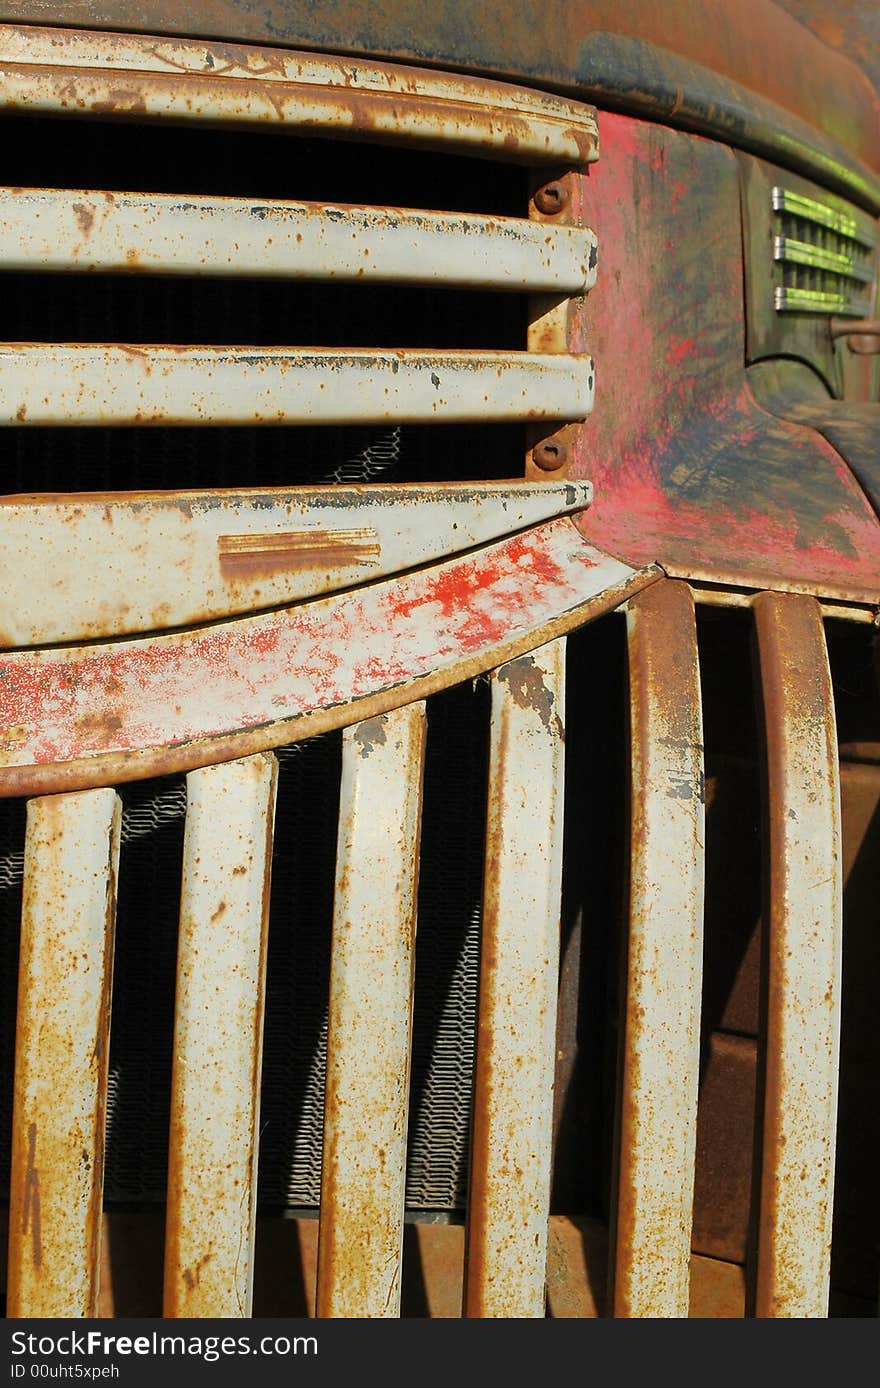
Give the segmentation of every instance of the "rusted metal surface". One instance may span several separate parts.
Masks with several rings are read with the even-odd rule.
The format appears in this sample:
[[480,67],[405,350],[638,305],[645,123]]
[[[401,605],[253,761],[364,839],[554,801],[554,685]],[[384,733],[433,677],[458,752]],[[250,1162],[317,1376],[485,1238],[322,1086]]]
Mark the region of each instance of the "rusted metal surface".
[[316,1315],[325,1318],[394,1318],[400,1315],[401,1276],[416,925],[416,898],[425,732],[425,704],[417,703],[353,726],[344,733],[330,984]]
[[12,653],[0,658],[0,795],[28,794],[39,788],[108,783],[231,759],[373,716],[499,665],[619,605],[627,596],[659,578],[656,567],[636,571],[584,544],[568,518],[561,518],[470,554],[391,580],[289,609],[150,639]]
[[475,484],[334,486],[283,490],[88,494],[0,499],[0,645],[10,647],[113,636],[170,628],[261,609],[372,580],[437,560],[589,504],[591,485],[548,482]]
[[766,728],[769,822],[768,1003],[756,1300],[756,1314],[761,1317],[825,1317],[828,1311],[839,1050],[842,929],[840,798],[833,697],[822,623],[817,605],[809,599],[764,592],[754,603]]
[[594,504],[579,525],[591,542],[636,564],[649,556],[671,574],[722,584],[789,589],[860,603],[880,600],[880,522],[844,460],[815,429],[773,416],[755,400],[743,364],[743,272],[737,161],[729,150],[610,113],[603,117],[603,156],[580,185],[583,213],[596,231],[602,259],[596,286],[590,293],[588,322],[576,316],[572,351],[588,342],[603,375],[588,428],[583,430],[567,475],[589,477],[595,485]]
[[196,771],[188,777],[178,953],[168,1173],[163,1316],[179,1318],[250,1317],[252,1304],[261,1067],[271,858],[277,768],[274,756],[264,755]]
[[593,365],[589,355],[536,357],[519,352],[445,352],[226,347],[0,344],[0,425],[264,424],[495,421],[523,419],[582,419],[590,412],[593,396]]
[[[134,1213],[112,1211],[104,1217],[103,1246],[106,1250],[98,1315],[102,1317],[161,1317],[162,1215],[145,1211]],[[258,1219],[254,1313],[258,1317],[314,1317],[318,1220],[310,1217]],[[604,1314],[605,1266],[607,1258],[607,1230],[597,1218],[551,1215],[548,1230],[547,1292],[549,1318],[593,1319]],[[458,1223],[407,1223],[404,1232],[404,1263],[401,1316],[408,1319],[455,1319],[460,1316],[466,1230]],[[694,1255],[691,1261],[691,1318],[742,1318],[744,1311],[744,1277],[742,1267]],[[861,1314],[871,1315],[870,1305]]]
[[441,142],[447,148],[534,163],[562,161],[586,165],[598,156],[594,108],[562,97],[481,79],[287,51],[171,39],[9,26],[0,26],[0,110],[146,120],[155,119],[235,124],[281,124],[310,133],[429,145]]
[[[867,1102],[880,1071],[880,1033],[877,1026],[877,1000],[880,989],[880,934],[877,930],[877,904],[880,898],[880,747],[875,746],[873,765],[840,761],[844,897],[844,948],[842,990],[841,1049],[837,1144],[835,1167],[832,1286],[873,1298],[880,1271],[880,1248],[876,1237],[880,1226],[880,1201],[874,1156],[880,1144],[880,1112],[877,1105]],[[874,726],[880,734],[880,699],[874,705]],[[839,733],[844,729],[844,718],[838,709]]]
[[[534,354],[564,354],[571,351],[571,322],[574,311],[583,314],[583,298],[562,297],[557,293],[533,293],[528,300],[527,349]],[[573,211],[576,205],[576,176],[571,170],[558,174],[550,183],[542,182],[540,173],[534,173],[529,215],[538,231],[543,234],[554,234],[574,224]],[[565,425],[547,438],[545,426],[529,425],[526,432],[527,446],[525,476],[536,478],[544,476],[564,477],[573,454],[572,443]],[[594,241],[591,251],[591,287],[595,280],[598,247]]]
[[113,790],[96,791],[34,800],[28,805],[16,1039],[7,1307],[7,1317],[91,1317],[97,1312],[112,970],[121,803]]
[[466,1317],[544,1317],[552,1151],[551,1147],[562,858],[565,692],[565,645],[559,640],[501,667],[492,676],[492,709],[484,890],[464,1310]]
[[[544,6],[537,25],[532,0],[508,0],[475,8],[462,0],[441,0],[426,10],[419,0],[350,0],[343,9],[327,0],[304,7],[285,0],[210,0],[185,13],[171,0],[143,0],[134,10],[129,0],[104,0],[98,12],[91,0],[7,0],[2,15],[16,20],[194,34],[365,55],[408,59],[457,70],[507,75],[540,87],[576,92],[599,104],[701,132],[824,176],[843,191],[850,189],[880,205],[880,194],[867,166],[880,169],[880,148],[874,91],[861,68],[814,37],[771,0],[751,0],[746,15],[736,0],[672,0],[652,10],[639,0],[606,0]],[[835,47],[847,50],[869,70],[878,35],[875,10],[861,14],[861,25],[874,41],[866,45],[850,0],[831,19]],[[226,61],[226,44],[199,45],[219,65]],[[258,53],[270,68],[279,61],[275,48]]]
[[693,600],[685,584],[673,582],[659,584],[628,606],[631,737],[631,868],[626,999],[621,1087],[613,1304],[615,1317],[686,1317],[692,1219],[701,999],[705,825],[701,696]]
[[757,1040],[750,1036],[715,1032],[708,1040],[701,1081],[697,1133],[693,1251],[745,1267],[747,1256],[752,1189],[757,1059]]
[[575,294],[585,292],[595,279],[595,238],[587,228],[561,227],[548,231],[521,219],[358,206],[246,199],[0,187],[0,262],[5,270],[226,275],[453,285]]

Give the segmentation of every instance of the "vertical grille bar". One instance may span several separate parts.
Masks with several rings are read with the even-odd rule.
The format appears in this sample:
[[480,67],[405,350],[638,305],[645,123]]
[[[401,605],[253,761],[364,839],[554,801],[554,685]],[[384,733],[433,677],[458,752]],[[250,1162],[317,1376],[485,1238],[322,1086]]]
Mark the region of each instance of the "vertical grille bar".
[[560,910],[564,758],[565,643],[561,639],[501,667],[493,674],[489,790],[471,1180],[468,1215],[465,1314],[469,1317],[543,1317],[551,1166],[551,1137]]
[[627,611],[630,683],[632,802],[631,875],[625,1025],[623,1048],[613,1307],[617,1317],[688,1317],[689,1267],[693,1201],[702,970],[704,843],[703,744],[700,684],[693,599],[685,583],[663,582],[643,592]]
[[425,731],[425,704],[418,703],[355,725],[344,732],[331,968],[316,1310],[319,1317],[399,1317],[414,966],[417,870]]
[[93,1317],[97,1307],[111,990],[121,803],[110,789],[39,798],[28,804],[25,854],[15,1072],[7,1314],[11,1317]]
[[261,755],[192,772],[187,778],[188,805],[184,843],[173,1062],[163,1314],[167,1317],[247,1317],[251,1314],[259,1103],[271,854],[277,771],[273,755]]
[[769,920],[765,1096],[755,1311],[759,1317],[825,1318],[828,1311],[841,1000],[842,910],[840,793],[832,687],[820,609],[813,598],[767,592],[754,601],[766,733],[769,818]]

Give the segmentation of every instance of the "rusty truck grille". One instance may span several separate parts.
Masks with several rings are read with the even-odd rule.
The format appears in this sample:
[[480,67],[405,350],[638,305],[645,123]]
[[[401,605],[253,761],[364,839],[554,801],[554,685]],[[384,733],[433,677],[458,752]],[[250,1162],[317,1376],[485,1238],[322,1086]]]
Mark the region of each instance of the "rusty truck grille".
[[[8,1315],[383,1316],[430,1313],[486,1317],[727,1314],[826,1316],[833,1252],[841,1291],[860,1297],[876,1270],[845,1194],[845,1231],[831,1247],[835,1158],[849,1171],[857,1121],[837,1122],[842,978],[840,760],[822,610],[813,598],[762,592],[712,640],[688,586],[597,552],[571,523],[592,501],[577,464],[594,387],[581,303],[595,276],[596,242],[584,221],[585,169],[598,152],[591,108],[501,84],[291,53],[6,26],[0,29],[0,104],[20,168],[0,192],[0,235],[10,334],[0,349],[0,415],[12,440],[14,492],[0,507],[3,570],[0,785],[9,840],[0,878],[8,979],[2,1031],[9,1166]],[[762,927],[752,1032],[725,1003],[731,953],[719,948],[717,791],[725,757],[709,742],[718,650],[748,620],[766,749],[745,777],[755,829],[737,947]],[[717,1061],[746,1049],[752,1066],[738,1088],[749,1151],[715,1130]],[[411,1291],[430,1254],[433,1227],[452,1271],[438,1300]],[[61,160],[52,134],[63,127],[80,156]]]
[[[368,1316],[427,1313],[412,1286],[427,1275],[433,1314],[821,1316],[831,1314],[869,1314],[876,1277],[876,1216],[862,1070],[876,1063],[876,1038],[860,1000],[878,965],[869,916],[876,886],[880,710],[867,628],[823,620],[813,599],[764,593],[747,613],[695,608],[685,584],[658,579],[628,605],[469,684],[305,743],[160,781],[36,798],[5,802],[11,836],[3,897],[11,936],[22,903],[10,1278],[13,1313],[66,1314],[96,1298],[104,1094],[93,1038],[106,1033],[111,968],[107,1193],[128,1185],[128,1201],[105,1216],[103,1314],[232,1315],[260,1312]],[[423,1229],[419,1245],[403,1239],[403,1220],[420,1208],[453,1216],[452,1225]],[[296,1216],[280,1246],[262,1219],[285,1206]],[[164,1246],[164,1276],[147,1207],[154,1199]]]

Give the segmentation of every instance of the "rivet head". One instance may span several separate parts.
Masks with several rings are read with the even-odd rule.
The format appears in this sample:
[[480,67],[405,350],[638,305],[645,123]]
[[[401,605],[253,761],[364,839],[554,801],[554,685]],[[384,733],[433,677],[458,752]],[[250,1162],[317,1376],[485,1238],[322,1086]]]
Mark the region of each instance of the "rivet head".
[[553,181],[540,188],[535,192],[533,200],[537,210],[544,215],[556,215],[562,212],[567,205],[569,200],[568,190],[562,182]]
[[561,441],[550,439],[541,442],[533,449],[532,458],[535,465],[543,471],[556,471],[565,465],[568,460],[568,449]]

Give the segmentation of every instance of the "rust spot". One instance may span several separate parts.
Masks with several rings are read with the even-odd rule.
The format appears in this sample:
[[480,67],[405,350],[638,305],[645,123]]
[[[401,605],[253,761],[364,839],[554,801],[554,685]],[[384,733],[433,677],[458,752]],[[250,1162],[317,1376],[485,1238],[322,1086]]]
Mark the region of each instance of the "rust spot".
[[89,713],[85,714],[76,721],[77,732],[85,738],[96,737],[110,737],[121,729],[124,725],[124,718],[116,712],[107,711]]
[[36,1163],[37,1124],[33,1122],[28,1125],[28,1154],[25,1178],[24,1200],[22,1210],[22,1233],[27,1234],[30,1228],[32,1236],[32,1260],[35,1267],[40,1268],[42,1261],[41,1221],[39,1172]]
[[523,710],[536,712],[545,728],[550,728],[554,713],[555,697],[545,684],[532,656],[524,656],[505,665],[499,670],[497,678],[508,685],[512,699]]
[[16,420],[21,423],[25,420],[27,413],[27,406],[23,403],[21,403],[16,411]]
[[227,903],[223,899],[212,913],[210,918],[212,922],[215,922],[221,918],[225,913],[227,909]]
[[85,237],[89,235],[94,224],[95,217],[95,213],[94,209],[89,207],[85,204],[79,203],[73,204],[73,211],[82,232]]
[[370,528],[324,531],[280,532],[272,534],[239,534],[218,536],[218,547],[221,570],[232,570],[236,576],[272,573],[280,570],[291,572],[314,569],[326,569],[351,565],[370,566],[380,563],[381,547],[377,532]]

